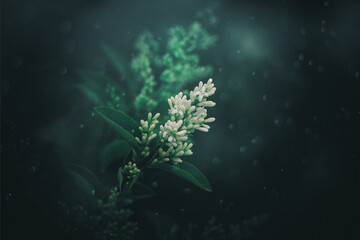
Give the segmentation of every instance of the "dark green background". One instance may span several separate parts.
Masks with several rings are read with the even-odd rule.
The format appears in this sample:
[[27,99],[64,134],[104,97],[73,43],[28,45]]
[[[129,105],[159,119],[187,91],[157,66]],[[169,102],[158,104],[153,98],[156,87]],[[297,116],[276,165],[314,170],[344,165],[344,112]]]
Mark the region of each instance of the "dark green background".
[[[203,63],[214,66],[213,78],[217,89],[215,99],[217,106],[209,112],[217,119],[208,134],[196,134],[196,141],[190,161],[202,170],[213,185],[214,193],[208,193],[166,173],[157,176],[157,197],[139,202],[131,207],[139,215],[148,210],[169,214],[181,224],[191,221],[204,221],[214,215],[225,223],[238,223],[255,215],[266,213],[271,218],[255,232],[255,239],[359,239],[359,220],[360,102],[360,3],[346,1],[280,1],[219,1],[219,7],[215,12],[220,21],[217,27],[207,29],[220,37],[216,47],[200,55]],[[107,61],[99,47],[99,43],[106,43],[114,47],[130,60],[133,52],[132,46],[137,36],[145,29],[152,31],[157,38],[166,39],[166,30],[176,24],[188,26],[194,21],[195,12],[210,5],[208,1],[102,1],[38,0],[32,1],[1,1],[1,239],[61,239],[61,231],[57,223],[56,202],[74,190],[61,169],[64,159],[72,159],[79,154],[90,156],[99,151],[98,144],[103,133],[96,127],[102,120],[91,116],[92,105],[73,84],[80,81],[75,71],[80,68],[90,68],[102,71],[108,71]],[[183,188],[191,188],[191,194],[184,194]],[[87,162],[92,168],[96,168],[96,162]]]

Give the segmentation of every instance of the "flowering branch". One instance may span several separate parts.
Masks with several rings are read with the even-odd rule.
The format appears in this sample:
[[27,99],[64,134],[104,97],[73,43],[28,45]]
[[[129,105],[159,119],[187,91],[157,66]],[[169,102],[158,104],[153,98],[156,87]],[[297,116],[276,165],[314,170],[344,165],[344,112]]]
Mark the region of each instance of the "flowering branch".
[[200,82],[198,86],[191,92],[189,98],[181,92],[174,97],[168,98],[169,110],[169,115],[170,119],[163,125],[160,125],[160,130],[158,134],[154,132],[156,125],[160,122],[157,120],[160,115],[158,112],[153,118],[152,113],[148,113],[148,121],[141,120],[139,129],[142,134],[142,138],[135,137],[141,148],[141,156],[146,159],[150,154],[150,150],[149,143],[158,136],[158,154],[150,164],[169,162],[175,164],[181,163],[182,161],[181,157],[192,155],[193,153],[191,149],[194,144],[187,142],[189,137],[196,129],[207,133],[210,127],[207,123],[215,121],[214,117],[207,118],[207,107],[211,107],[215,106],[215,102],[206,100],[215,93],[216,89],[213,84],[213,80],[209,79],[207,83]]
[[199,86],[195,87],[194,91],[191,91],[189,99],[181,92],[177,95],[168,99],[168,102],[170,107],[169,112],[170,118],[164,125],[160,125],[159,137],[162,145],[159,149],[159,158],[154,159],[153,163],[160,162],[171,162],[175,164],[183,162],[182,161],[181,157],[185,156],[192,155],[191,148],[194,144],[186,142],[191,134],[196,130],[207,132],[210,128],[210,126],[206,124],[215,121],[215,118],[209,118],[205,119],[207,116],[207,111],[206,107],[211,107],[215,106],[215,102],[207,101],[207,98],[215,93],[216,89],[210,78],[207,83],[200,82]]
[[[205,190],[211,191],[211,187],[205,176],[194,166],[188,162],[183,162],[182,158],[193,154],[191,149],[193,145],[191,142],[190,136],[197,130],[204,132],[208,132],[210,128],[208,124],[215,121],[214,117],[207,117],[207,108],[215,106],[215,102],[208,100],[215,93],[216,89],[211,78],[205,84],[201,82],[187,95],[181,92],[174,97],[168,99],[169,108],[168,112],[169,116],[168,120],[163,124],[158,127],[160,113],[153,115],[150,111],[146,120],[141,120],[138,128],[141,136],[134,137],[127,131],[135,132],[132,127],[134,123],[130,121],[128,116],[121,112],[116,113],[112,113],[104,109],[99,113],[110,123],[116,126],[119,132],[133,148],[131,158],[127,162],[125,166],[119,170],[119,174],[120,190],[123,180],[130,182],[130,188],[136,181],[145,168],[150,167],[156,167],[171,172],[192,182]],[[115,124],[110,118],[114,118],[116,116],[126,121],[131,125],[126,128]]]

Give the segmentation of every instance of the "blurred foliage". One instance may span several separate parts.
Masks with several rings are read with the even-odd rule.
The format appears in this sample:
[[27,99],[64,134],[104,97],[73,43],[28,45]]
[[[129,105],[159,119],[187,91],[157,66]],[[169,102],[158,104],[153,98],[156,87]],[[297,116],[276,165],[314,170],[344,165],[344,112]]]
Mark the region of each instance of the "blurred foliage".
[[[160,47],[158,42],[150,32],[146,31],[141,35],[136,42],[135,47],[138,53],[132,61],[131,66],[134,71],[138,74],[136,78],[145,83],[140,93],[136,98],[135,103],[135,108],[137,112],[153,111],[160,102],[165,102],[170,96],[175,94],[182,90],[184,86],[188,83],[197,81],[207,77],[213,72],[211,66],[200,66],[200,57],[195,52],[199,50],[207,50],[216,43],[217,37],[209,34],[199,23],[195,22],[190,26],[188,30],[181,26],[175,26],[168,31],[169,38],[167,44],[165,53],[159,57],[159,51]],[[160,86],[155,91],[155,87],[157,83],[155,79],[159,79]],[[155,71],[159,73],[157,77],[154,76]]]
[[119,91],[118,85],[114,79],[96,71],[87,69],[77,71],[79,77],[84,81],[76,85],[79,90],[84,93],[84,95],[92,101],[94,105],[108,105],[114,107],[121,107],[126,109],[126,106],[121,99],[121,95]]
[[[168,30],[168,38],[166,46],[161,46],[150,31],[144,31],[137,39],[134,45],[136,52],[131,61],[129,61],[113,48],[105,44],[101,45],[102,50],[110,63],[115,70],[117,77],[87,69],[78,71],[78,75],[83,81],[77,84],[77,88],[87,96],[92,101],[94,105],[106,105],[119,108],[125,111],[133,111],[138,115],[154,110],[160,102],[166,102],[167,98],[183,89],[187,83],[195,82],[203,79],[209,76],[212,72],[212,66],[201,66],[199,53],[197,52],[206,50],[215,45],[217,40],[217,36],[209,34],[199,22],[195,22],[187,29],[182,26],[174,26]],[[128,104],[128,102],[134,102],[133,106]],[[132,62],[129,66],[126,62]]]
[[226,224],[215,217],[210,218],[207,222],[198,224],[190,221],[186,225],[181,227],[173,218],[165,214],[156,214],[152,212],[147,212],[146,215],[148,220],[152,225],[155,231],[156,239],[169,240],[175,240],[179,239],[188,240],[202,239],[213,240],[247,240],[255,238],[254,230],[260,227],[268,221],[269,215],[265,214],[253,216],[251,219],[245,220],[238,224],[228,223]]
[[244,220],[241,224],[231,224],[226,226],[217,220],[216,217],[211,218],[205,226],[202,235],[202,239],[215,240],[225,240],[229,239],[240,240],[251,239],[254,235],[253,230],[258,227],[265,223],[270,217],[266,214],[261,215],[257,215],[248,220]]
[[111,191],[111,192],[106,202],[98,200],[96,208],[91,211],[80,205],[71,206],[63,202],[59,202],[59,206],[62,213],[61,224],[67,234],[72,237],[74,236],[85,237],[88,239],[101,240],[122,239],[127,240],[134,239],[138,231],[138,222],[131,220],[133,214],[132,211],[127,208],[123,208],[118,204],[119,196],[119,192],[115,189]]
[[205,26],[213,27],[218,25],[219,21],[219,19],[215,14],[215,9],[219,7],[219,3],[215,2],[213,4],[202,10],[197,11],[195,15],[195,18],[199,20],[198,21],[202,22]]

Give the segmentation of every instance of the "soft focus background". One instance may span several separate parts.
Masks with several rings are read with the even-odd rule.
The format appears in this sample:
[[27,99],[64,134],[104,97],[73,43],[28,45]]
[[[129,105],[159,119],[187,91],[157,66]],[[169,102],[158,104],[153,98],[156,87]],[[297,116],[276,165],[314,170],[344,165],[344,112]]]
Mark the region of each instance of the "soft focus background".
[[[5,0],[1,4],[1,239],[61,239],[61,230],[57,223],[56,203],[70,192],[76,191],[61,170],[63,162],[81,155],[90,166],[97,168],[92,157],[98,150],[98,143],[104,134],[98,126],[103,120],[93,116],[91,103],[73,84],[81,81],[75,71],[83,67],[106,72],[109,64],[98,45],[106,42],[131,60],[134,42],[138,35],[148,28],[160,42],[166,38],[167,29],[175,25],[189,26],[195,19],[195,13],[217,3],[214,14],[220,22],[206,30],[219,37],[216,46],[200,54],[201,62],[212,66],[214,70],[212,74],[217,90],[214,100],[218,104],[209,113],[217,118],[208,134],[199,133],[195,135],[194,155],[188,160],[203,171],[213,185],[214,193],[207,193],[182,180],[165,173],[149,179],[146,184],[155,188],[157,197],[137,202],[130,208],[139,216],[147,210],[171,216],[182,226],[191,221],[202,222],[214,216],[224,224],[239,223],[258,215],[266,214],[270,218],[254,231],[253,239],[360,239],[359,227],[360,157],[360,97],[360,3],[356,1],[199,1],[162,0],[158,1],[73,0],[35,1]],[[150,226],[140,222],[140,228],[146,229]]]

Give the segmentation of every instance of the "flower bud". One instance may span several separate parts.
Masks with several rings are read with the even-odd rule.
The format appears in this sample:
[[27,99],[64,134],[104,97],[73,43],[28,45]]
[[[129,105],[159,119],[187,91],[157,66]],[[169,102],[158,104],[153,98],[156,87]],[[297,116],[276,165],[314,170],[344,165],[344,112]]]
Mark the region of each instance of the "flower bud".
[[208,129],[203,127],[199,127],[196,129],[204,132],[208,132]]
[[205,120],[206,123],[210,123],[215,121],[215,118],[213,117],[211,117]]
[[203,101],[205,102],[200,102],[198,105],[202,107],[212,107],[216,105],[216,103],[212,101]]

